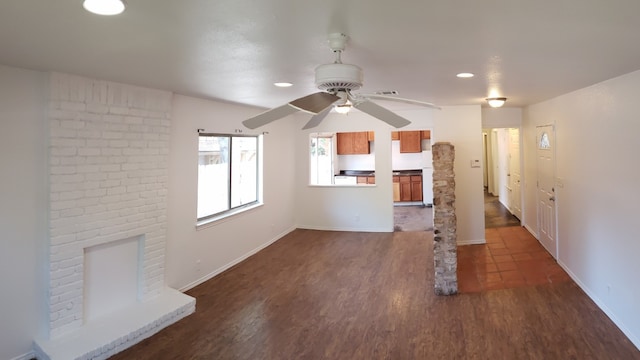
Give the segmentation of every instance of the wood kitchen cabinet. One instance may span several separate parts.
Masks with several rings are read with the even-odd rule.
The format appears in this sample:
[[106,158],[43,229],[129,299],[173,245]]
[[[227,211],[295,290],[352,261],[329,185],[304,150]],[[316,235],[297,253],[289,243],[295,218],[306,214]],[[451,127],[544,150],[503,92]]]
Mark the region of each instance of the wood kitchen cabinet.
[[375,176],[358,176],[357,179],[357,184],[375,184]]
[[418,130],[418,131],[399,131],[400,149],[400,153],[420,153],[422,150],[421,142],[422,138],[422,132]]
[[397,131],[392,131],[391,134],[391,139],[394,140],[399,140],[399,132]]
[[401,202],[422,201],[423,197],[422,186],[422,175],[401,175],[399,176],[393,176],[393,190],[394,202]]
[[370,152],[369,139],[369,135],[366,131],[364,132],[353,132],[337,133],[337,154],[340,155],[369,154]]
[[411,186],[411,201],[422,201],[423,199],[422,182],[422,176],[418,175],[419,176],[412,175],[411,177],[410,175],[411,181],[410,180]]
[[399,202],[400,200],[400,189],[399,176],[393,176],[393,201],[395,202]]
[[430,130],[422,130],[421,132],[422,136],[422,139],[430,139],[431,137]]

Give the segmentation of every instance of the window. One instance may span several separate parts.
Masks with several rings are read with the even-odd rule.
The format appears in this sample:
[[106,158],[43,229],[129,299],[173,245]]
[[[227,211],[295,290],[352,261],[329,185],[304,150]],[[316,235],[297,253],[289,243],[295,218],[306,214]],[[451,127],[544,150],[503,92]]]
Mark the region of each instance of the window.
[[550,149],[551,147],[548,135],[545,131],[541,136],[540,140],[538,145],[539,149]]
[[310,185],[331,185],[333,182],[334,168],[333,164],[334,152],[333,148],[334,144],[334,135],[332,134],[314,133],[310,135]]
[[197,214],[198,221],[205,220],[235,211],[249,205],[258,203],[260,183],[259,165],[259,150],[260,136],[239,136],[212,134],[200,134],[199,139]]

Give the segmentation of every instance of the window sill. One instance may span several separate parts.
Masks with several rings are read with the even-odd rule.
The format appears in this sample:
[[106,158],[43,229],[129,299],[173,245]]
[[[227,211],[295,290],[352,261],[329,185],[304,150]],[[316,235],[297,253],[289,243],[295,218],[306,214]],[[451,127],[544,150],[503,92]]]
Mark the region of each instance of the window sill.
[[197,220],[196,226],[196,230],[200,230],[208,228],[220,223],[227,221],[231,218],[242,213],[261,207],[264,205],[261,201],[253,204],[249,205],[229,211],[217,216],[198,221]]

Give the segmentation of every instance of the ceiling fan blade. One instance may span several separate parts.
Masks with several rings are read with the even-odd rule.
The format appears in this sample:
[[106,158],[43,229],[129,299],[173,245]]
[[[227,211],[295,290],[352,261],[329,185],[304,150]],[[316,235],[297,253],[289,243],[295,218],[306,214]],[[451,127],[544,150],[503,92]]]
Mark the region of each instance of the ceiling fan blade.
[[338,100],[340,100],[340,97],[326,92],[318,92],[292,101],[288,104],[298,109],[315,115],[321,112]]
[[362,97],[372,99],[386,100],[400,102],[417,105],[423,106],[435,109],[441,110],[441,108],[431,103],[411,99],[401,98],[393,96],[374,94],[361,94]]
[[302,130],[313,128],[319,125],[322,120],[329,114],[332,108],[331,105],[321,112],[317,114],[312,116],[310,120],[306,123]]
[[281,106],[264,112],[248,119],[242,122],[244,126],[250,129],[254,129],[265,125],[279,119],[298,111],[298,109],[293,107],[287,104]]
[[394,127],[398,128],[403,127],[411,123],[410,121],[398,115],[391,111],[372,102],[369,101],[365,101],[354,105],[355,108],[383,121]]

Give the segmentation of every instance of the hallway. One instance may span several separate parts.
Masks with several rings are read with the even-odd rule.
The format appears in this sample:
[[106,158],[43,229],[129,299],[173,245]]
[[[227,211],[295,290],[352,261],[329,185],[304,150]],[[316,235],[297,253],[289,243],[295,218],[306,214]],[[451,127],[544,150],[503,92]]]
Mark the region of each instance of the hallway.
[[500,202],[498,197],[489,194],[485,188],[484,193],[485,228],[494,228],[508,226],[520,226],[520,220],[509,212],[509,210]]

